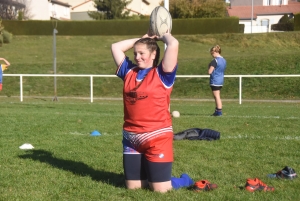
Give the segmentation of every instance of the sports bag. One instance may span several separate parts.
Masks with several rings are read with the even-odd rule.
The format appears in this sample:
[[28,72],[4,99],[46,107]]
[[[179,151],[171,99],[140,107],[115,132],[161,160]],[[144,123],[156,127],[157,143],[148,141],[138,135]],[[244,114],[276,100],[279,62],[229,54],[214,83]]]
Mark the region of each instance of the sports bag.
[[210,129],[191,128],[174,134],[173,140],[180,140],[184,139],[193,140],[207,140],[209,141],[216,140],[220,139],[220,132]]

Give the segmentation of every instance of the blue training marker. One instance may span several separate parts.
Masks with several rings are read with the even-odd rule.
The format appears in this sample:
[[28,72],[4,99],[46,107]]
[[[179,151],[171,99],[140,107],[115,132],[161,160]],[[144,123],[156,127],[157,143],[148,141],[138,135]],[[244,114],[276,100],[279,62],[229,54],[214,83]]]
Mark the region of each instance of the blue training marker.
[[101,133],[99,131],[95,130],[91,132],[91,136],[101,136]]

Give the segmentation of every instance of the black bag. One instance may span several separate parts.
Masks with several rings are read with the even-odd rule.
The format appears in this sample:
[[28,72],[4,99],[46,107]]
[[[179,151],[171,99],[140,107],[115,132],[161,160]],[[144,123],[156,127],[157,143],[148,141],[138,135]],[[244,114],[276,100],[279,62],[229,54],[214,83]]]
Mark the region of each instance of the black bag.
[[210,129],[209,129],[191,128],[174,134],[173,140],[180,140],[184,139],[193,140],[210,140],[208,141],[216,140],[220,139],[220,132]]

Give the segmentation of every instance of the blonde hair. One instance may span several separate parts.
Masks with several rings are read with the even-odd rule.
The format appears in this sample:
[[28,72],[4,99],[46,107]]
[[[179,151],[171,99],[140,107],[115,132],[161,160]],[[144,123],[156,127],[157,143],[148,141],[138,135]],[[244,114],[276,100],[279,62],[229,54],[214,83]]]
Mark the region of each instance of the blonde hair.
[[218,45],[214,45],[216,46],[211,47],[210,52],[213,53],[211,52],[216,52],[220,54],[221,54],[221,47]]

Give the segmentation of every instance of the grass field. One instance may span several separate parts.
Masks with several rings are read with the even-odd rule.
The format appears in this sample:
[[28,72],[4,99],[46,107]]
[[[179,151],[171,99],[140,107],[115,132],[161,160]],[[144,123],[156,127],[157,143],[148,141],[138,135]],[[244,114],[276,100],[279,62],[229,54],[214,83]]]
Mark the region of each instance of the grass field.
[[[299,112],[300,103],[267,103],[247,102],[240,105],[236,102],[224,102],[223,116],[219,118],[210,116],[214,108],[214,102],[188,101],[171,101],[171,110],[179,110],[182,117],[173,119],[174,133],[193,127],[214,129],[221,132],[221,140],[211,141],[192,141],[184,140],[174,141],[174,147],[175,161],[173,167],[173,175],[178,176],[185,171],[195,180],[207,179],[213,183],[218,184],[219,188],[211,192],[195,193],[187,189],[174,190],[165,194],[155,193],[148,190],[125,190],[122,166],[122,159],[121,132],[123,119],[122,114],[122,102],[117,100],[98,100],[91,104],[86,101],[62,99],[58,102],[40,99],[27,99],[21,104],[18,99],[10,98],[0,98],[1,130],[0,135],[1,139],[0,190],[0,200],[6,201],[15,200],[37,201],[58,200],[175,200],[259,200],[277,201],[288,200],[296,201],[300,200],[300,179],[288,180],[271,179],[267,178],[267,174],[276,172],[286,166],[293,167],[298,174],[300,170],[300,155],[299,151],[300,139],[300,116]],[[259,178],[268,185],[276,187],[274,192],[261,192],[249,193],[243,189],[247,178]],[[36,148],[27,151],[18,149],[24,143],[31,143]],[[102,135],[97,137],[89,136],[92,130],[99,130]]]
[[[221,98],[237,100],[223,103],[223,116],[219,118],[210,117],[215,107],[213,101],[192,101],[212,98],[207,79],[177,79],[173,89],[171,109],[180,111],[182,117],[173,119],[174,133],[193,127],[208,128],[221,132],[221,139],[216,141],[174,141],[175,162],[173,168],[173,176],[179,176],[184,171],[196,180],[206,179],[220,186],[213,192],[195,193],[187,189],[182,189],[164,194],[154,193],[148,190],[139,190],[131,191],[125,189],[122,162],[121,134],[123,119],[122,101],[118,100],[102,100],[97,98],[120,98],[122,93],[121,82],[118,78],[94,79],[94,103],[85,100],[66,98],[67,97],[89,97],[89,80],[85,78],[57,78],[59,102],[52,102],[53,92],[53,78],[23,78],[24,102],[19,101],[19,77],[3,77],[3,89],[0,93],[1,162],[0,167],[0,201],[15,200],[37,201],[58,200],[215,200],[261,200],[280,201],[285,200],[300,201],[300,180],[273,180],[266,177],[267,174],[276,172],[287,165],[299,172],[300,168],[299,102],[254,102],[249,101],[238,104],[238,78],[226,79]],[[207,75],[207,65],[211,59],[207,49],[218,42],[222,48],[222,54],[228,62],[226,75],[253,74],[300,74],[299,52],[300,48],[300,32],[253,34],[228,34],[176,36],[180,42],[178,75]],[[113,74],[116,68],[111,57],[110,46],[113,42],[134,36],[61,36],[57,34],[57,74]],[[14,36],[12,42],[1,47],[1,56],[10,61],[11,65],[5,74],[53,74],[52,36]],[[300,78],[243,78],[243,99],[260,100],[300,100],[299,84]],[[248,193],[243,188],[247,178],[259,177],[263,182],[275,187],[275,192],[262,192]],[[25,143],[31,143],[35,148],[29,151],[20,150],[19,146]],[[89,136],[92,130],[99,130],[103,135],[96,137]]]

